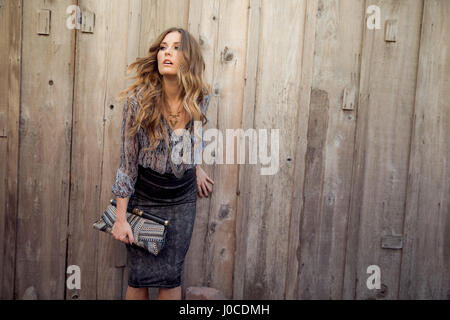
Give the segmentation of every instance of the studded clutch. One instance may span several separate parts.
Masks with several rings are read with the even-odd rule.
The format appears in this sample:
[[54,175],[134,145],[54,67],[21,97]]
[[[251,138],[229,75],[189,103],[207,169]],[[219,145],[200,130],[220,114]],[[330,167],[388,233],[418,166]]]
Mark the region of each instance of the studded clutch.
[[[126,211],[126,216],[127,220],[130,225],[133,234],[134,240],[133,244],[141,248],[146,250],[156,256],[161,252],[165,244],[167,228],[169,221],[155,215],[149,214],[138,208],[134,208],[131,212]],[[109,204],[104,212],[98,220],[94,222],[93,227],[98,230],[111,234],[111,231],[116,219],[116,208],[117,204],[115,199],[111,199]]]

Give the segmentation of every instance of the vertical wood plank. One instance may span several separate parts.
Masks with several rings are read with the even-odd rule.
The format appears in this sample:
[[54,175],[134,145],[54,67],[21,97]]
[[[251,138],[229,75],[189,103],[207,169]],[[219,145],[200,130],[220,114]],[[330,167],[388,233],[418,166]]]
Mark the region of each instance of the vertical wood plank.
[[37,14],[38,10],[45,9],[51,10],[53,17],[66,17],[66,8],[73,2],[69,1],[50,2],[49,1],[23,1],[23,20],[28,22],[23,24],[23,49],[21,94],[19,164],[18,218],[17,222],[15,298],[21,299],[27,289],[34,287],[37,293],[38,299],[64,299],[66,271],[67,217],[68,213],[72,116],[73,65],[74,33],[66,27],[66,19],[53,19],[49,36],[44,36],[36,34]]
[[73,187],[71,191],[70,222],[71,235],[69,245],[68,264],[80,265],[83,277],[81,290],[67,290],[67,299],[122,299],[123,273],[124,264],[121,258],[126,247],[120,242],[115,240],[109,235],[99,232],[92,228],[92,224],[103,211],[111,197],[111,185],[114,180],[116,167],[111,164],[117,162],[119,141],[113,143],[120,135],[119,119],[115,121],[116,126],[111,126],[111,119],[119,118],[123,106],[116,104],[115,95],[125,86],[125,73],[127,65],[127,47],[129,40],[127,34],[130,14],[128,1],[80,1],[80,8],[94,13],[96,17],[94,33],[77,33],[76,81],[74,101],[74,131],[72,161],[72,171]]
[[[17,163],[18,152],[17,148],[18,130],[18,103],[20,98],[18,89],[20,84],[20,73],[18,68],[20,60],[20,56],[17,55],[20,51],[21,4],[16,5],[10,2],[5,2],[0,7],[0,33],[3,35],[0,38],[0,299],[13,299],[14,263],[14,254],[15,246],[10,244],[15,242],[15,221],[17,212],[15,204],[17,200],[16,196],[17,192],[10,194],[8,188],[8,182],[17,189]],[[16,120],[9,125],[8,112],[9,98],[11,103],[11,107],[10,114],[16,116]],[[8,174],[8,167],[13,164],[12,172],[13,176]],[[14,97],[9,96],[10,88],[14,88]],[[15,23],[11,23],[11,18],[16,18],[19,16]],[[8,153],[8,144],[12,148],[10,153]],[[8,206],[9,196],[13,202]],[[9,162],[9,157],[10,157],[17,162]],[[7,215],[7,207],[12,209]],[[9,139],[6,138],[10,135]]]
[[288,256],[285,295],[285,299],[298,299],[298,292],[301,284],[299,284],[300,248],[301,244],[299,241],[301,234],[300,230],[302,213],[304,188],[304,175],[306,163],[305,157],[307,145],[308,113],[309,115],[312,82],[314,67],[314,50],[316,38],[316,15],[318,3],[316,0],[307,0],[305,12],[305,28],[303,40],[303,53],[301,59],[302,63],[301,70],[301,75],[299,105],[299,110],[297,114],[296,143],[295,147],[294,170],[293,177],[294,185],[292,191],[293,197],[290,218]]
[[[217,44],[214,56],[215,60],[213,92],[217,104],[209,106],[209,113],[217,113],[217,128],[223,135],[225,145],[233,143],[235,146],[239,140],[232,137],[226,136],[226,130],[241,128],[243,93],[241,89],[245,84],[245,75],[247,32],[246,34],[249,1],[231,1],[221,0],[219,4],[217,20],[218,26]],[[206,278],[206,285],[222,290],[226,298],[232,299],[233,294],[233,279],[235,244],[235,232],[237,197],[238,171],[237,158],[235,154],[233,164],[224,164],[214,165],[212,175],[215,182],[214,191],[211,195],[210,210],[204,249]],[[227,158],[227,151],[224,150],[223,157]]]
[[[140,3],[118,0],[113,0],[107,10],[107,16],[106,26],[108,34],[108,38],[105,42],[107,53],[105,64],[105,90],[104,113],[105,129],[103,139],[101,180],[100,207],[106,208],[110,199],[114,197],[111,192],[111,187],[114,182],[120,156],[120,126],[122,118],[123,103],[118,103],[115,99],[116,95],[127,86],[126,72],[127,64],[136,58],[138,48],[136,44],[140,36],[137,22],[141,22],[135,10],[140,8]],[[123,275],[126,264],[126,247],[123,243],[110,237],[100,237],[98,252],[97,281],[97,299],[122,299],[123,287],[127,287],[128,282],[123,282]]]
[[21,75],[22,21],[22,0],[14,2],[6,2],[2,9],[2,20],[4,16],[7,29],[3,29],[7,35],[2,39],[8,39],[8,45],[3,47],[8,57],[7,72],[0,74],[7,75],[7,83],[3,82],[7,89],[4,91],[6,99],[7,112],[6,125],[5,125],[7,140],[3,142],[4,158],[2,180],[5,189],[2,193],[3,198],[1,202],[4,203],[4,207],[0,209],[0,215],[2,216],[1,225],[3,232],[1,236],[2,255],[0,269],[0,297],[3,299],[14,299],[14,294],[16,239],[17,234],[18,194],[19,144],[19,126]]
[[[0,3],[0,30],[2,37],[0,37],[0,139],[7,136],[7,127],[8,106],[9,70],[10,60],[9,62],[10,46],[10,33],[14,32],[16,24],[11,24],[10,16],[11,12],[10,13],[11,4],[7,2],[4,4]],[[1,163],[6,165],[6,158]],[[6,157],[6,153],[1,153]],[[0,261],[0,269],[1,267],[1,259]],[[0,228],[2,225],[0,222]],[[0,232],[2,232],[1,228]]]
[[449,200],[450,188],[450,151],[448,139],[450,135],[450,40],[448,34],[450,27],[450,1],[425,0],[424,5],[415,106],[413,132],[408,179],[406,214],[404,229],[404,248],[402,254],[400,292],[399,299],[450,299],[450,204]]
[[[92,228],[92,223],[100,214],[104,206],[100,199],[103,142],[104,136],[104,126],[105,98],[107,85],[109,49],[108,45],[111,40],[111,34],[107,29],[111,18],[110,11],[112,3],[108,1],[79,1],[79,6],[82,12],[88,10],[96,15],[94,33],[86,33],[77,30],[74,97],[73,108],[73,129],[71,171],[71,182],[69,224],[69,240],[67,261],[68,265],[74,264],[80,267],[82,276],[81,289],[66,289],[66,299],[98,299],[97,291],[101,286],[98,277],[98,268],[102,267],[108,269],[103,272],[110,274],[109,265],[104,265],[102,250],[109,249],[103,244],[109,239],[108,235],[100,233]],[[113,295],[121,284],[111,283],[110,291]]]
[[[383,236],[394,236],[402,234],[406,188],[407,167],[411,134],[411,120],[413,112],[422,6],[422,0],[408,1],[407,6],[404,2],[394,1],[376,1],[368,0],[364,6],[375,5],[380,6],[382,27],[385,20],[398,20],[398,42],[384,42],[384,29],[364,30],[361,69],[360,96],[358,112],[351,206],[348,229],[344,288],[344,299],[397,299],[398,292],[401,251],[381,248],[381,240]],[[369,289],[365,283],[368,277],[367,268],[371,265],[378,265],[381,270],[381,289]]]
[[[236,235],[239,245],[236,249],[238,259],[235,264],[235,298],[252,299],[283,299],[285,294],[285,282],[287,274],[289,223],[292,201],[293,180],[291,179],[294,171],[292,160],[297,139],[291,135],[296,129],[296,121],[300,98],[301,62],[303,51],[304,21],[306,6],[306,1],[284,1],[274,2],[268,1],[249,9],[259,11],[254,17],[259,19],[258,23],[253,21],[249,26],[259,28],[255,30],[248,30],[249,44],[258,46],[257,53],[247,58],[249,60],[257,60],[256,74],[249,75],[248,82],[256,81],[256,89],[250,86],[243,112],[245,128],[267,129],[270,138],[272,129],[279,129],[279,171],[274,175],[261,175],[261,163],[243,166],[239,169],[243,171],[240,183],[240,199],[238,205],[238,213],[243,216]],[[258,42],[249,41],[258,34]],[[274,146],[269,142],[271,150]],[[255,52],[254,48],[248,51]]]
[[319,0],[316,17],[316,27],[314,52],[312,85],[307,133],[307,147],[306,154],[295,162],[305,161],[304,194],[304,205],[301,215],[301,222],[299,226],[300,238],[298,245],[299,259],[298,299],[340,299],[341,296],[345,258],[345,238],[348,207],[350,195],[356,115],[353,111],[342,111],[342,105],[345,91],[349,89],[354,92],[359,92],[359,62],[361,43],[361,30],[364,26],[362,13],[364,12],[363,1],[344,2]]

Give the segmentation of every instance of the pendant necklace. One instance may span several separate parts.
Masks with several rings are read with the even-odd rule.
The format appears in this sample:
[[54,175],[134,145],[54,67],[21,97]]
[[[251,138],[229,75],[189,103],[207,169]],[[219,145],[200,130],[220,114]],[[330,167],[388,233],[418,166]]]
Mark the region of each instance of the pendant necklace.
[[182,112],[182,103],[180,103],[180,106],[179,106],[177,111],[174,113],[171,112],[170,108],[166,102],[166,104],[167,112],[169,113],[168,118],[170,124],[173,129],[179,121],[178,117],[179,118]]
[[[165,140],[168,148],[168,157],[170,161],[173,173],[177,178],[181,178],[183,176],[185,169],[185,165],[183,161],[180,165],[179,169],[176,167],[178,166],[173,163],[172,159],[172,150],[170,141]],[[167,102],[166,105],[169,115],[169,120],[170,124],[174,127],[178,123],[178,119],[182,111],[181,109],[182,103],[180,105],[180,110],[174,113],[171,112],[169,108]],[[169,137],[169,133],[167,130],[167,136],[165,137]]]

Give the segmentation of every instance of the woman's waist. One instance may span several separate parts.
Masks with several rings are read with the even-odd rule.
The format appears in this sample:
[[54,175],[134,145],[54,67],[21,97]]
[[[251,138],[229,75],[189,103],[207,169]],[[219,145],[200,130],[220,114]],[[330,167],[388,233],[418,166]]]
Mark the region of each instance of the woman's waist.
[[138,178],[144,182],[149,182],[155,185],[163,186],[168,187],[179,187],[187,183],[191,183],[196,177],[196,167],[187,168],[181,177],[177,177],[173,172],[169,172],[161,173],[155,170],[150,167],[146,168],[141,165],[138,165]]
[[182,177],[178,178],[172,173],[166,173],[162,174],[150,168],[145,168],[139,165],[137,181],[136,182],[134,195],[141,199],[146,199],[159,202],[178,202],[188,200],[186,197],[193,198],[193,194],[194,192],[196,197],[196,190],[197,186],[196,181],[196,173],[195,168],[187,169]]

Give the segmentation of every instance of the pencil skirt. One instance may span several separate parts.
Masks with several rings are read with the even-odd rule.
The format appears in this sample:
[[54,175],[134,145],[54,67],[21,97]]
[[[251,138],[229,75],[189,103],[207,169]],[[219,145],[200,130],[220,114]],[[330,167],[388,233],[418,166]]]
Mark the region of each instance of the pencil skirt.
[[181,275],[185,259],[190,243],[195,220],[197,195],[196,168],[187,169],[182,177],[178,178],[172,173],[161,174],[149,168],[145,168],[139,165],[135,190],[128,202],[128,211],[138,207],[144,211],[170,220],[167,230],[165,246],[156,256],[133,244],[125,244],[127,252],[128,285],[137,288],[147,287],[172,288],[181,286]]

